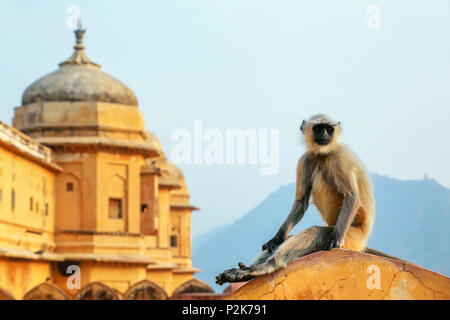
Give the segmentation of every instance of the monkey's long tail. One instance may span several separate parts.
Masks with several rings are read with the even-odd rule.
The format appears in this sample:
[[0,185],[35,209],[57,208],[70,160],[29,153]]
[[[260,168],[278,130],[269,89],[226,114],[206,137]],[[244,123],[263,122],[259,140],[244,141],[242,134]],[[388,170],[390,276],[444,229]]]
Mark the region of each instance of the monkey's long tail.
[[379,256],[395,260],[406,263],[413,264],[415,264],[406,260],[393,256],[377,250],[370,248],[366,247],[363,251],[363,252]]

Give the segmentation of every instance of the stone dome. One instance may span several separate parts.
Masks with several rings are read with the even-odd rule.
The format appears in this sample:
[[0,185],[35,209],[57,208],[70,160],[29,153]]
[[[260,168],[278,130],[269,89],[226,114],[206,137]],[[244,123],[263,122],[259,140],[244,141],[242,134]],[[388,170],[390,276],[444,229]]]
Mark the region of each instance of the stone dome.
[[180,168],[171,162],[167,161],[167,169],[169,173],[169,176],[173,179],[179,184],[180,188],[172,191],[172,194],[176,196],[189,196],[189,190],[187,184],[185,180],[184,174]]
[[157,158],[150,158],[146,159],[146,164],[152,167],[159,168],[164,179],[168,179],[179,185],[180,189],[174,190],[175,193],[180,194],[188,194],[188,189],[183,172],[180,168],[168,160],[163,152],[161,150],[161,156]]
[[150,146],[151,146],[152,149],[156,151],[160,154],[162,155],[164,154],[163,151],[162,145],[160,141],[156,136],[155,134],[149,131],[147,131],[146,134],[145,143]]
[[22,106],[34,102],[47,101],[94,101],[115,103],[133,106],[137,106],[137,99],[133,92],[121,82],[109,75],[95,68],[82,65],[66,65],[61,67],[57,70],[39,79],[30,85],[25,91],[22,98]]
[[84,47],[82,41],[85,31],[80,28],[75,30],[76,40],[75,51],[69,59],[59,64],[60,68],[49,74],[44,76],[33,83],[26,89],[22,97],[22,105],[43,101],[93,101],[114,103],[132,106],[138,105],[136,96],[128,87],[113,77],[99,70],[100,66],[89,59],[84,52]]
[[180,182],[185,180],[184,175],[181,169],[173,163],[168,161],[167,164],[167,168],[169,172],[169,175],[174,179]]

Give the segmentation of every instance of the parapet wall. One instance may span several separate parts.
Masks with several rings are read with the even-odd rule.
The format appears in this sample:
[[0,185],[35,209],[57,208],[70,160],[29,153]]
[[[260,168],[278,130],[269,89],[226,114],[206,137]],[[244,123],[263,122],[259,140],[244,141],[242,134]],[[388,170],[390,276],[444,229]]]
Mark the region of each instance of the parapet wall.
[[450,278],[415,265],[364,253],[341,249],[335,249],[330,251],[322,251],[299,259],[289,264],[287,268],[273,274],[254,279],[226,298],[230,300],[239,300],[243,299],[260,300],[266,299],[273,300],[318,300],[322,299],[329,300],[358,299],[371,300],[428,299],[450,299]]

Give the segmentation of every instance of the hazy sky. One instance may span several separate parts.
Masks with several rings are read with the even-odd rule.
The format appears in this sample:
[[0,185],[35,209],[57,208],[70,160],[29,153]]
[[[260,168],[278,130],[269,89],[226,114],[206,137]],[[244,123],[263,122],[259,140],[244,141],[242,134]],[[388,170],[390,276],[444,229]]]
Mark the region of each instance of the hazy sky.
[[[450,13],[448,0],[393,1],[249,0],[72,1],[0,1],[0,120],[11,123],[14,107],[20,105],[21,96],[26,87],[40,77],[56,69],[57,64],[71,55],[74,38],[66,23],[70,15],[66,11],[70,5],[80,6],[83,23],[87,30],[85,41],[87,55],[107,72],[128,85],[136,94],[148,128],[160,138],[168,157],[175,144],[170,138],[175,129],[186,128],[193,133],[194,121],[200,121],[205,129],[279,129],[279,174],[260,176],[260,165],[182,165],[192,196],[192,203],[203,209],[193,214],[193,233],[198,234],[211,227],[231,222],[248,211],[281,185],[294,182],[296,162],[303,150],[298,128],[301,120],[317,112],[328,113],[343,123],[343,139],[360,157],[370,171],[402,179],[422,179],[425,173],[445,186],[450,188],[449,151],[450,89]],[[366,8],[375,4],[381,11],[381,29],[368,29]]]

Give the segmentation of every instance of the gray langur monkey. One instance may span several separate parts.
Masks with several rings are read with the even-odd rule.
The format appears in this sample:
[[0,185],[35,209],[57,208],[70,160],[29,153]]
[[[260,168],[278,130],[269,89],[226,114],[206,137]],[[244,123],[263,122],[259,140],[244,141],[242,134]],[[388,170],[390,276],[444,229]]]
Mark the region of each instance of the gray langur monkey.
[[[371,232],[375,216],[375,206],[371,181],[363,165],[349,148],[340,142],[341,123],[335,121],[327,115],[317,114],[302,123],[301,128],[307,149],[303,156],[299,159],[297,169],[295,201],[287,218],[273,238],[262,246],[263,251],[247,266],[240,262],[238,268],[226,270],[216,277],[216,283],[221,285],[227,282],[234,282],[247,281],[259,276],[272,273],[285,267],[290,262],[300,257],[322,250],[328,250],[339,247],[357,251],[370,253],[394,259],[400,259],[366,247],[367,240]],[[288,236],[293,227],[301,220],[308,208],[311,195],[315,204],[327,226],[313,226],[293,236]]]

